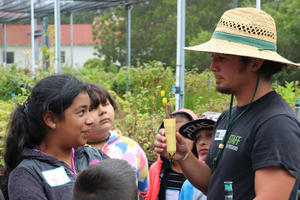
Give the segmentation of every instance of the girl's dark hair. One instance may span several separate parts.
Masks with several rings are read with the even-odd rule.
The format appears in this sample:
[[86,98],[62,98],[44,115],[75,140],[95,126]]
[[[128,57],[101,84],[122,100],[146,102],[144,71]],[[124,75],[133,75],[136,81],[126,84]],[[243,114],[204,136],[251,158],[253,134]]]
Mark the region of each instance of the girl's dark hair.
[[[278,72],[280,72],[285,65],[285,64],[277,62],[266,60],[265,59],[260,69],[260,72],[263,77],[267,80],[270,81],[272,77],[272,75]],[[241,60],[244,65],[247,65],[250,61],[253,58],[242,56],[241,55]]]
[[9,174],[22,160],[22,152],[25,147],[32,148],[39,145],[44,139],[49,129],[43,119],[43,114],[48,111],[51,111],[60,120],[64,120],[64,112],[72,103],[74,98],[81,92],[87,90],[82,83],[71,75],[52,75],[41,80],[36,84],[24,105],[18,105],[12,114],[10,120],[8,127],[8,133],[6,141],[6,149],[4,154],[5,166],[5,173],[4,175],[7,179]]
[[117,109],[117,105],[115,101],[106,89],[105,89],[99,85],[91,83],[85,83],[85,84],[87,87],[87,91],[91,99],[91,103],[90,110],[92,110],[98,108],[99,104],[104,105],[106,104],[107,100],[108,100],[114,109],[115,110]]

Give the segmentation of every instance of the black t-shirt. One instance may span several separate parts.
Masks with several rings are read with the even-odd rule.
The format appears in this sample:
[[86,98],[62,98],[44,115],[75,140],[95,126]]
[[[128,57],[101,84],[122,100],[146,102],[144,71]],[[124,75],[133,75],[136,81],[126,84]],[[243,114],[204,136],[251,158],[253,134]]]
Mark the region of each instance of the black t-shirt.
[[[233,195],[234,199],[248,200],[255,198],[254,183],[254,176],[255,170],[266,167],[274,166],[282,168],[286,170],[293,176],[297,178],[295,186],[291,194],[290,199],[295,199],[299,182],[300,154],[300,125],[294,112],[288,104],[275,92],[271,92],[253,103],[250,108],[231,128],[228,135],[228,141],[220,158],[216,169],[212,175],[209,184],[207,198],[213,200],[224,199],[224,181],[233,181]],[[206,158],[206,162],[212,169],[213,160],[216,155],[218,147],[224,134],[227,124],[228,110],[220,116],[215,128],[212,142]],[[232,119],[244,110],[246,106],[241,107],[233,107]]]

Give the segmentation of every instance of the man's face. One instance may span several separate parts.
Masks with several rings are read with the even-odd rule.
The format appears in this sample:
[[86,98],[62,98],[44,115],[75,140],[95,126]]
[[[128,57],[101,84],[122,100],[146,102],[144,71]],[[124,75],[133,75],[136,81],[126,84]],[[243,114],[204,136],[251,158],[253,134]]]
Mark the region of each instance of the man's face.
[[247,67],[241,62],[241,60],[240,56],[231,55],[215,53],[211,55],[213,56],[212,65],[211,63],[210,69],[214,74],[216,81],[216,88],[219,92],[227,94],[235,94],[239,92],[239,91],[247,88],[248,87],[249,79],[249,71]]

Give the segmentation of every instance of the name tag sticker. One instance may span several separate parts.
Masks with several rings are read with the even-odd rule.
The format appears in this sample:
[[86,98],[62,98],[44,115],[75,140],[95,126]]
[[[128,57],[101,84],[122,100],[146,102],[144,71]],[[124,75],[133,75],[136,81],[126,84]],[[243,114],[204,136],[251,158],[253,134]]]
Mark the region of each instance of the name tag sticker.
[[221,141],[223,138],[226,132],[226,130],[220,129],[218,130],[216,130],[215,136],[214,140],[217,141]]
[[48,184],[52,187],[56,186],[63,185],[70,182],[71,181],[67,174],[66,173],[64,167],[60,167],[55,169],[44,171],[42,173],[43,175]]

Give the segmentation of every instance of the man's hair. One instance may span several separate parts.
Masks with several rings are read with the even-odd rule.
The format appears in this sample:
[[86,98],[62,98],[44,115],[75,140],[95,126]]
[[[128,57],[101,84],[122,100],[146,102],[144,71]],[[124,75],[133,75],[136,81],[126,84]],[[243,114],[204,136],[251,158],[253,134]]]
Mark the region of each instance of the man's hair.
[[118,159],[105,159],[96,164],[91,166],[79,173],[74,185],[73,194],[73,200],[137,200],[138,198],[137,182],[135,173],[133,169],[127,161]]
[[[263,77],[267,80],[270,81],[272,77],[272,75],[282,70],[282,69],[285,65],[285,64],[277,62],[266,60],[265,59],[261,67],[260,72]],[[241,60],[244,65],[247,65],[250,61],[252,58],[244,56],[241,56]]]

